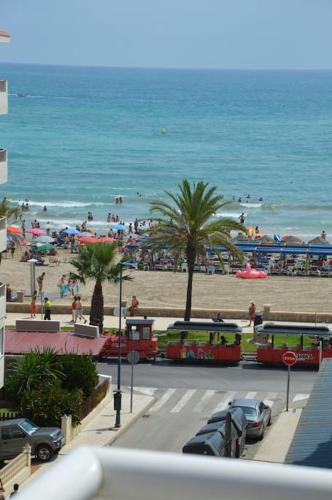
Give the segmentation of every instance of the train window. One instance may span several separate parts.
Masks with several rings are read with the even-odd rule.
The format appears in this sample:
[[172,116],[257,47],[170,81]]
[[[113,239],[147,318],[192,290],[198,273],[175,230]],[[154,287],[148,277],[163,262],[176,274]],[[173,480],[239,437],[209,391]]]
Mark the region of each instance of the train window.
[[143,327],[143,329],[142,336],[143,340],[149,340],[150,338],[150,328],[148,327]]

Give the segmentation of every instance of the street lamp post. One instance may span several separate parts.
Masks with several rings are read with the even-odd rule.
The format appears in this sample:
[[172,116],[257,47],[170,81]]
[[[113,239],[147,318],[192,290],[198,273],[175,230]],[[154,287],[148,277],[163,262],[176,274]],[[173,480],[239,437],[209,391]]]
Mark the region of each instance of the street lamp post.
[[114,408],[116,412],[115,428],[121,428],[121,402],[122,398],[121,387],[121,344],[122,310],[122,263],[120,263],[120,277],[119,300],[119,320],[118,343],[118,353],[117,376],[117,389],[114,393]]

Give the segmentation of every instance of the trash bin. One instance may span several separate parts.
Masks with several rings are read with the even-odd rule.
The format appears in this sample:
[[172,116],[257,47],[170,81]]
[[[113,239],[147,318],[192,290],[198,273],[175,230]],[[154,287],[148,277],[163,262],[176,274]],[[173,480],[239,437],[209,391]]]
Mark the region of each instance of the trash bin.
[[257,326],[262,324],[263,322],[263,315],[261,313],[257,313],[254,320],[254,326]]
[[114,391],[113,395],[114,397],[114,410],[116,411],[120,411],[121,409],[121,403],[122,395],[120,391]]

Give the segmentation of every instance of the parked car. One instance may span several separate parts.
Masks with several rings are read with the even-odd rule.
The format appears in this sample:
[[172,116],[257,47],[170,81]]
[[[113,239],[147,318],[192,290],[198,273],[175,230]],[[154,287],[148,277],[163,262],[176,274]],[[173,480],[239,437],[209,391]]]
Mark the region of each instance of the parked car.
[[247,431],[247,437],[251,437],[261,439],[263,439],[265,432],[267,426],[271,424],[272,415],[271,408],[262,401],[254,399],[236,399],[231,402],[230,407],[235,408],[241,408],[246,417],[248,422]]
[[39,427],[27,419],[23,418],[5,420],[0,422],[0,460],[9,460],[21,453],[25,445],[28,444],[31,446],[31,454],[43,462],[49,461],[61,448],[64,444],[64,437],[60,429],[56,427]]
[[[219,422],[219,427],[216,431],[208,432],[204,432],[193,437],[183,448],[183,453],[197,454],[221,457],[225,457],[224,425],[220,426]],[[233,425],[232,427],[232,442],[231,457],[235,458],[236,454],[236,442],[237,434]],[[214,426],[216,424],[210,424]]]
[[236,453],[236,457],[239,458],[242,454],[244,450],[246,439],[248,422],[244,413],[241,408],[229,408],[229,410],[220,411],[213,414],[208,421],[208,425],[213,424],[219,424],[226,420],[226,416],[228,411],[231,413],[232,422],[236,429],[237,433]]

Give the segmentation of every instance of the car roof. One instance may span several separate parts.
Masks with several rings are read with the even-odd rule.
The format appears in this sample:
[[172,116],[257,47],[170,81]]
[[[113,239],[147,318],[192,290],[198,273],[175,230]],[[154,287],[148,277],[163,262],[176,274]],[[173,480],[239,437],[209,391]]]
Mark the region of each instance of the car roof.
[[15,419],[11,419],[0,421],[0,427],[2,427],[6,426],[19,424],[26,420],[25,418],[17,418]]
[[232,406],[248,407],[255,408],[259,405],[262,401],[254,399],[234,399],[232,402]]

